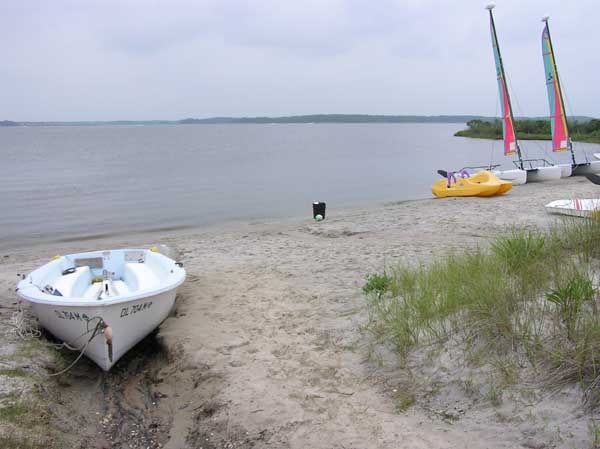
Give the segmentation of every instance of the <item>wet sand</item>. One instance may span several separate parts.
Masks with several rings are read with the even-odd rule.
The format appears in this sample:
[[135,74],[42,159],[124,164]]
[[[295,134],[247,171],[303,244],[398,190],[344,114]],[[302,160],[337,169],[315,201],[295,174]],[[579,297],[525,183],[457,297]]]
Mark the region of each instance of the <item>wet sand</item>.
[[[423,263],[448,252],[488,243],[490,239],[515,227],[546,227],[554,220],[542,206],[553,199],[597,197],[600,190],[583,177],[516,187],[503,197],[434,199],[392,203],[368,209],[339,211],[329,203],[326,222],[316,223],[307,218],[240,223],[200,230],[175,230],[169,233],[105,238],[25,248],[0,254],[1,315],[4,328],[18,298],[14,293],[15,274],[30,271],[55,255],[83,250],[164,243],[176,249],[189,275],[178,295],[177,312],[164,323],[156,334],[140,344],[107,375],[85,360],[60,381],[47,379],[48,363],[30,361],[52,399],[60,396],[62,403],[54,406],[51,421],[75,447],[254,448],[437,448],[589,447],[589,414],[583,410],[580,391],[575,387],[550,395],[530,384],[528,400],[517,387],[505,392],[503,403],[494,405],[457,387],[472,370],[450,350],[426,368],[421,360],[418,379],[384,350],[374,349],[372,338],[359,330],[367,318],[361,287],[366,276],[402,262]],[[397,392],[410,379],[419,399],[404,412],[397,409]],[[475,385],[484,385],[483,373],[475,371]],[[17,349],[20,342],[7,336]]]

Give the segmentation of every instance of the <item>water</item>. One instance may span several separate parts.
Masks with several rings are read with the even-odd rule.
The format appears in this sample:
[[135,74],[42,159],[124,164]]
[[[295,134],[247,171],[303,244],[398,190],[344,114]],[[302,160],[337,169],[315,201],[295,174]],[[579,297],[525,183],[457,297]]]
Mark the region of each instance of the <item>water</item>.
[[[492,150],[497,161],[503,160],[501,143],[453,137],[453,133],[465,126],[453,124],[303,124],[297,125],[208,125],[0,128],[1,175],[0,180],[0,250],[33,243],[97,235],[204,225],[233,220],[302,215],[310,216],[312,200],[327,201],[329,211],[341,208],[363,206],[388,201],[429,197],[431,184],[437,179],[436,169],[456,169],[466,165],[489,163]],[[548,146],[547,142],[522,142],[525,149],[531,149],[530,156],[541,156],[538,146]],[[600,151],[600,146],[579,144],[590,153]],[[560,155],[560,162],[568,162],[568,155]]]

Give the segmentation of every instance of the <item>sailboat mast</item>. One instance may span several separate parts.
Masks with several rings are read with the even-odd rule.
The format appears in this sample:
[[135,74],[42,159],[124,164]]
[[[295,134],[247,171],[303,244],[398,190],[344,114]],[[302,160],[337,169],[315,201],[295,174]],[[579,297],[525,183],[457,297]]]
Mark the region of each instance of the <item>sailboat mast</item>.
[[[569,136],[568,129],[568,124],[566,118],[566,113],[560,80],[556,64],[555,55],[552,42],[549,26],[549,16],[546,16],[541,19],[545,24],[545,31],[547,35],[548,46],[552,68],[554,73],[554,77],[556,82],[556,94],[558,94],[561,109],[563,116],[564,125],[565,133]],[[573,164],[576,164],[574,151],[570,137],[567,140],[567,144],[568,148],[571,153],[572,159]]]
[[[503,62],[497,36],[493,14],[492,10],[494,9],[495,5],[491,4],[486,7],[489,11],[491,31],[492,33],[492,43],[498,58],[496,62],[498,74],[497,74],[500,87],[500,93],[506,97],[506,104],[508,111],[503,110],[504,116],[508,112],[512,128],[512,132],[514,133],[515,146],[519,161],[520,169],[524,169],[523,161],[520,148],[518,141],[514,124],[515,122],[512,110],[512,107],[508,90],[506,83],[506,79]],[[506,139],[506,125],[503,121],[504,130],[505,134],[504,138]]]

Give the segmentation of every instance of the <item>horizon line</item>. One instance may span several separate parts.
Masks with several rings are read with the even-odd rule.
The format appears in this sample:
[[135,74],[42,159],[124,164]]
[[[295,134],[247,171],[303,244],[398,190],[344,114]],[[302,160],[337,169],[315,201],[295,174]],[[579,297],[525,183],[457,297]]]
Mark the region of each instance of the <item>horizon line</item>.
[[[398,115],[382,114],[317,113],[312,114],[270,116],[215,116],[203,118],[190,117],[172,120],[164,119],[146,119],[85,120],[0,120],[0,126],[52,125],[85,124],[226,124],[263,123],[312,123],[316,121],[323,123],[381,123],[415,121],[426,121],[433,122],[437,119],[444,122],[451,121],[462,122],[466,119],[471,120],[475,119],[492,120],[501,119],[498,117],[474,114],[439,114],[429,115],[407,114]],[[520,116],[516,119],[548,119],[548,116]],[[572,118],[590,120],[596,117],[580,115]]]

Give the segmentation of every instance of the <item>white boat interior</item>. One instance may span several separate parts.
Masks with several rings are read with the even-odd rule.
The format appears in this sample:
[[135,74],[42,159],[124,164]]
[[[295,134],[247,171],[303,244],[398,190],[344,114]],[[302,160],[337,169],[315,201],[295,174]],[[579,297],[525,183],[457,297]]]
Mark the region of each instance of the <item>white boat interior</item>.
[[183,280],[184,272],[175,262],[159,253],[148,250],[113,250],[82,253],[60,257],[30,274],[20,287],[21,292],[29,285],[36,288],[27,289],[29,299],[61,300],[76,299],[96,302],[111,299],[129,299],[139,293],[165,288],[173,288],[172,284],[180,284]]

